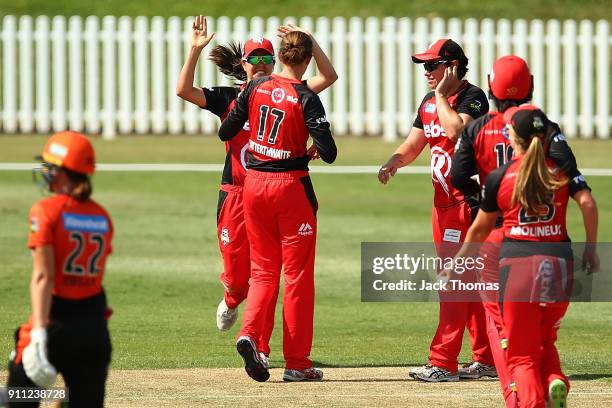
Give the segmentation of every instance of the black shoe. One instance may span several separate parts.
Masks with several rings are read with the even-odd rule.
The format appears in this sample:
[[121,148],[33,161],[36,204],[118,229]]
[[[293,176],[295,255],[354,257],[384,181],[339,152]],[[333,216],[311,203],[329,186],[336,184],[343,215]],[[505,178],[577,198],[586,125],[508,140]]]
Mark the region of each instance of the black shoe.
[[251,378],[259,382],[264,382],[268,380],[270,376],[267,366],[260,359],[255,345],[251,338],[247,336],[241,336],[236,343],[236,347],[238,352],[244,360],[245,370]]

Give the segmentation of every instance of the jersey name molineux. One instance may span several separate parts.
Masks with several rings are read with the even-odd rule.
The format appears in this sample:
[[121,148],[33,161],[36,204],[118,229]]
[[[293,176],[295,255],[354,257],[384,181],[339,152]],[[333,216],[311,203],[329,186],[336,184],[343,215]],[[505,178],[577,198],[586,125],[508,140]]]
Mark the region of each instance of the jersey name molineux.
[[[452,160],[455,149],[455,143],[448,138],[445,131],[440,123],[436,106],[435,93],[432,91],[425,96],[418,110],[417,117],[412,125],[417,128],[423,129],[426,138],[431,150],[431,173],[434,190],[434,205],[438,207],[447,207],[455,204],[463,200],[463,194],[450,183],[450,171],[452,164]],[[479,88],[464,81],[457,92],[449,97],[448,101],[452,109],[459,113],[464,113],[476,118],[488,112],[488,102],[484,92]]]

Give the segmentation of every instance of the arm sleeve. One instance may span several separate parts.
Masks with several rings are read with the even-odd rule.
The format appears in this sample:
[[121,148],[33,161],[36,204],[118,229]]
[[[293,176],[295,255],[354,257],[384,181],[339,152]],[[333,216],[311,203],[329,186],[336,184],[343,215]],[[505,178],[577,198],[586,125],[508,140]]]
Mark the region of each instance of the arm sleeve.
[[29,223],[28,246],[31,249],[42,246],[49,245],[53,245],[54,241],[53,223],[41,203],[36,203],[31,209],[29,215]]
[[239,93],[239,89],[234,87],[212,87],[210,88],[202,88],[206,101],[206,105],[203,109],[207,110],[214,114],[220,118],[226,113],[231,103]]
[[482,187],[481,194],[480,210],[487,212],[495,212],[499,211],[497,197],[501,182],[508,166],[506,165],[497,169],[490,173]]
[[464,129],[458,143],[452,160],[451,173],[451,183],[465,195],[477,197],[480,191],[480,185],[471,177],[477,174],[476,162],[473,142],[476,136],[475,133],[477,129],[476,122],[470,122]]
[[577,167],[576,159],[571,149],[566,140],[565,136],[561,133],[559,128],[557,127],[558,132],[557,132],[549,139],[548,157],[558,166],[562,169],[569,179],[569,185],[570,195],[573,196],[578,192],[585,189],[591,190],[582,174]]
[[218,134],[219,138],[223,141],[229,141],[242,129],[244,124],[248,119],[248,108],[249,98],[254,89],[257,85],[259,81],[252,80],[238,96],[234,105],[234,106],[220,126]]
[[324,108],[318,96],[311,92],[303,99],[303,108],[305,123],[307,127],[322,160],[327,163],[331,163],[335,161],[337,154],[337,148],[331,132],[329,123],[327,120]]
[[465,94],[461,99],[456,108],[456,112],[470,115],[474,119],[475,119],[489,112],[489,106],[487,98],[484,92],[479,88],[475,86],[471,86],[465,90]]

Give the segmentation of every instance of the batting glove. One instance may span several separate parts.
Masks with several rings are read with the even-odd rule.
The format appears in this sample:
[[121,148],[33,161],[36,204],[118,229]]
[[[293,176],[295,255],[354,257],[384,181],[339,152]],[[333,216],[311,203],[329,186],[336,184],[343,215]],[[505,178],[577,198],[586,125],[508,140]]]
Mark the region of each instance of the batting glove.
[[25,372],[30,379],[39,387],[48,388],[54,385],[57,375],[57,370],[49,363],[47,356],[47,333],[45,328],[31,329],[30,336],[30,343],[24,350],[22,360]]

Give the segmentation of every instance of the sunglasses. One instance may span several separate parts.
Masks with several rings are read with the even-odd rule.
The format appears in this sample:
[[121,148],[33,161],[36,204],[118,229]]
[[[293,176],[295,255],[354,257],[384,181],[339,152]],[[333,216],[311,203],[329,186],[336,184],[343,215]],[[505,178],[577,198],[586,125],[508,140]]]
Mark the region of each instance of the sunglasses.
[[433,62],[426,62],[422,65],[424,65],[424,69],[428,72],[432,72],[436,70],[440,65],[445,64],[448,62],[446,61],[437,61]]
[[252,65],[256,65],[261,63],[266,65],[274,63],[274,56],[268,55],[265,55],[261,56],[249,56],[242,59]]

